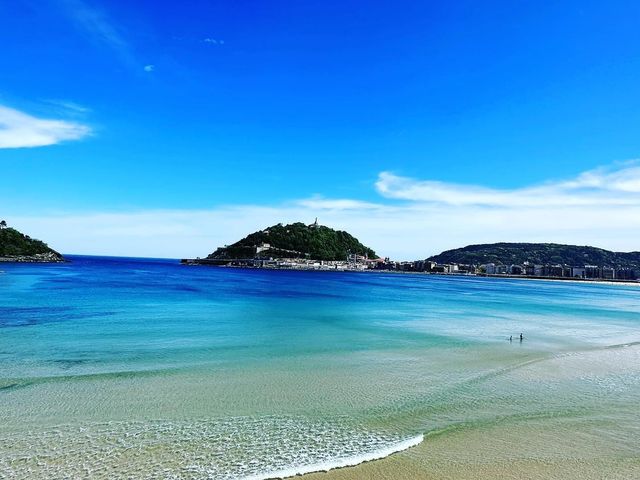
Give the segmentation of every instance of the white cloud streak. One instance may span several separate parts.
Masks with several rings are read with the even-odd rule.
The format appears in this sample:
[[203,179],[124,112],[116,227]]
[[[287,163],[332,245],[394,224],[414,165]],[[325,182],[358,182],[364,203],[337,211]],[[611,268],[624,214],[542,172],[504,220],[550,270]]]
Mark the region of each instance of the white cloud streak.
[[66,100],[54,99],[43,100],[44,102],[52,106],[58,112],[66,115],[83,116],[91,110],[87,107],[71,101]]
[[5,106],[0,105],[0,148],[17,148],[47,146],[70,140],[78,140],[90,134],[92,130],[87,126],[79,123],[64,120],[39,118]]
[[457,206],[474,205],[490,207],[545,207],[573,205],[578,206],[601,205],[637,205],[640,201],[640,162],[630,161],[616,167],[602,168],[585,172],[573,179],[566,181],[549,182],[544,184],[509,190],[492,189],[480,186],[455,184],[428,180],[419,180],[395,175],[389,172],[381,172],[375,185],[378,192],[386,198]]

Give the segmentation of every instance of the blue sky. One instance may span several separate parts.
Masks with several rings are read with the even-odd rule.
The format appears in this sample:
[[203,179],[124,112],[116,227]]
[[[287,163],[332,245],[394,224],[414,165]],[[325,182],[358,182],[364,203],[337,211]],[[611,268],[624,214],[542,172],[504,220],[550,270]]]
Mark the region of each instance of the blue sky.
[[640,157],[640,2],[375,2],[300,2],[25,0],[0,3],[0,170],[4,179],[0,193],[0,216],[67,253],[175,256],[202,255],[249,232],[278,221],[312,220],[352,231],[382,253],[417,259],[445,248],[483,241],[558,241],[595,244],[616,249],[638,249],[640,177],[635,159]]

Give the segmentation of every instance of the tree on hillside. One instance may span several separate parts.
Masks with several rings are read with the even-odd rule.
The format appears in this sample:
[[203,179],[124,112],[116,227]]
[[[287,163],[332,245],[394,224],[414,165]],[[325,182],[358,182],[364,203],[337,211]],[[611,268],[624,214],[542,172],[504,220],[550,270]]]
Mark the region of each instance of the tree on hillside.
[[0,223],[0,229],[3,229],[7,227],[7,224],[5,220],[1,220]]

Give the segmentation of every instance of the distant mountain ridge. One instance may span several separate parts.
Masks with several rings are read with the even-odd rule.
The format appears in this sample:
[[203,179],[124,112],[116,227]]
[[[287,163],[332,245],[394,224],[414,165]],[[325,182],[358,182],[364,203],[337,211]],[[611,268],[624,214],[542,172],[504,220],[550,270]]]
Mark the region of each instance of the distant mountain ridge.
[[64,257],[59,253],[52,249],[45,243],[39,240],[33,239],[13,228],[7,227],[4,221],[0,223],[0,261],[39,262],[59,262],[64,261]]
[[640,268],[640,252],[615,252],[591,246],[581,246],[550,243],[496,243],[492,244],[478,244],[445,251],[439,254],[428,258],[428,260],[443,264],[452,263],[477,265],[491,263],[507,265],[520,265],[526,262],[537,264],[564,264],[573,266],[594,265],[602,266]]
[[286,225],[278,224],[250,234],[234,244],[219,248],[208,256],[208,260],[221,260],[243,258],[295,257],[319,260],[345,260],[348,254],[353,254],[375,258],[376,254],[371,248],[367,247],[349,233],[320,225],[316,223],[309,225],[299,222]]

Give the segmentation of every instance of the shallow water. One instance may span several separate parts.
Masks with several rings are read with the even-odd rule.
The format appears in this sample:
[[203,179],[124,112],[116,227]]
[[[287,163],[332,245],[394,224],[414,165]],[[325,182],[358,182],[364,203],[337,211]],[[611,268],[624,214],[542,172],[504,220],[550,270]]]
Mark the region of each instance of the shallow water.
[[[639,458],[640,421],[636,412],[640,399],[640,323],[640,288],[628,286],[389,274],[267,271],[180,266],[172,261],[75,257],[65,265],[3,265],[0,282],[0,478],[266,478],[347,465],[379,457],[426,439],[418,449],[428,458],[442,439],[464,437],[469,442],[478,431],[490,431],[500,446],[527,438],[529,443],[511,458],[507,447],[484,452],[480,441],[467,454],[509,463],[529,454],[568,460],[585,457],[597,438],[596,453],[604,459]],[[522,331],[526,339],[521,344],[515,337]]]

